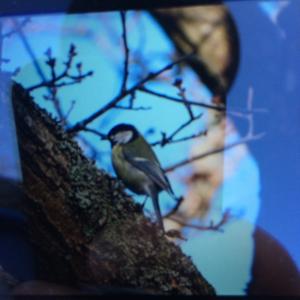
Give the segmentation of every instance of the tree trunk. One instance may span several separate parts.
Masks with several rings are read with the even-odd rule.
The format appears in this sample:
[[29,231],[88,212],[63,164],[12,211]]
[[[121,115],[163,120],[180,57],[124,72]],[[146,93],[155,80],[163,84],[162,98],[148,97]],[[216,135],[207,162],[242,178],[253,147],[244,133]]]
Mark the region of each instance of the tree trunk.
[[111,286],[141,288],[145,291],[158,293],[211,295],[215,293],[213,287],[204,279],[188,257],[183,254],[179,247],[162,235],[159,229],[144,216],[140,205],[134,203],[124,191],[120,182],[95,166],[93,162],[85,157],[77,144],[57,123],[47,112],[36,105],[30,96],[21,85],[14,83],[6,76],[2,75],[1,86],[2,96],[12,97],[22,168],[25,198],[23,207],[27,215],[32,241],[37,250],[40,269],[40,279],[53,281],[57,283],[74,284],[82,282],[98,286]]

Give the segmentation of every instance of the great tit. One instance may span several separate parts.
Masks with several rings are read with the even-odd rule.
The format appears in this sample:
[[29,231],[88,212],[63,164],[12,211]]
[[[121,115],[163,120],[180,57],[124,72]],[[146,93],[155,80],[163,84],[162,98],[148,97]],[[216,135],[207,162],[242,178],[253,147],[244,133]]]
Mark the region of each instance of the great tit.
[[151,197],[158,222],[163,232],[165,232],[160,209],[158,196],[161,191],[167,191],[174,199],[175,196],[168,179],[165,174],[154,152],[151,147],[144,138],[134,126],[127,124],[119,124],[112,128],[107,135],[107,139],[110,141],[112,149],[112,161],[113,167],[119,179],[121,179],[127,188],[137,194],[145,195]]

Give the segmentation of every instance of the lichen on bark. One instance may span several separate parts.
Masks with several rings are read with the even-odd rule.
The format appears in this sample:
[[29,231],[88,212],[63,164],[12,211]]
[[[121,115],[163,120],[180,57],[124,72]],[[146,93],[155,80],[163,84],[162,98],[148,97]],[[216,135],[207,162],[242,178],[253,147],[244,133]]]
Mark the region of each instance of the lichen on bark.
[[184,255],[179,247],[162,235],[158,227],[143,215],[140,205],[136,204],[125,192],[123,186],[119,181],[95,166],[93,162],[84,156],[79,146],[64,130],[47,111],[39,107],[23,87],[16,83],[9,84],[10,79],[2,74],[1,88],[13,102],[23,176],[25,199],[23,207],[28,217],[28,225],[32,241],[36,248],[41,263],[40,278],[62,283],[75,284],[82,282],[99,286],[115,286],[141,288],[147,292],[174,294],[214,295],[214,290],[193,264],[190,258]]

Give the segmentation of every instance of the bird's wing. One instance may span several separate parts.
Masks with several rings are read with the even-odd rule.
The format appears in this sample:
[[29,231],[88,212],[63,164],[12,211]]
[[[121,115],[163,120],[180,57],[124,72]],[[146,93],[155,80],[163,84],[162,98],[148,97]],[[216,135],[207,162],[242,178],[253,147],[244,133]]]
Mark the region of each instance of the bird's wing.
[[165,175],[159,164],[155,161],[150,161],[149,159],[137,156],[133,157],[124,151],[124,158],[135,167],[139,170],[146,174],[157,186],[163,190],[166,190],[170,195],[174,197],[174,192],[173,192],[168,179]]

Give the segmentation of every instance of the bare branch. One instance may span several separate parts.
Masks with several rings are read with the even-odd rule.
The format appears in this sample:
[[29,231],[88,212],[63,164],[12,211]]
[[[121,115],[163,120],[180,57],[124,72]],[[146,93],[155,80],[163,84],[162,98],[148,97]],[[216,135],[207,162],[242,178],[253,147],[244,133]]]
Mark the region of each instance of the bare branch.
[[[24,47],[28,53],[32,60],[34,66],[38,74],[41,78],[42,82],[46,82],[46,78],[41,68],[34,52],[26,36],[23,31],[24,24],[25,24],[29,21],[26,19],[21,23],[19,23],[16,19],[12,19],[12,21],[14,25],[14,33],[18,34],[22,42]],[[58,99],[57,96],[57,91],[55,86],[48,86],[49,96],[45,96],[43,97],[47,100],[53,101],[52,102],[57,113],[61,121],[64,120],[64,116]],[[48,54],[48,59],[47,63],[51,69],[51,72],[52,76],[55,76],[55,72],[54,68],[55,64],[55,59],[51,58],[51,53],[49,49]],[[17,68],[14,73],[18,72]]]
[[[59,122],[64,126],[67,125],[67,119],[71,111],[74,107],[76,101],[72,101],[71,106],[68,112],[64,114],[60,101],[57,96],[58,88],[79,83],[80,82],[87,77],[92,75],[94,73],[92,71],[82,74],[82,64],[77,62],[76,67],[78,74],[74,75],[70,74],[70,70],[73,66],[74,58],[77,55],[75,46],[72,43],[69,48],[67,60],[64,63],[65,67],[63,71],[57,76],[56,67],[57,63],[56,58],[53,57],[51,48],[49,48],[44,52],[47,58],[46,63],[50,69],[51,78],[47,81],[44,77],[40,83],[26,89],[29,91],[29,92],[42,87],[46,87],[48,89],[49,95],[44,95],[44,99],[52,102],[56,112],[59,118]],[[70,79],[67,81],[60,81],[65,78]]]
[[[212,150],[192,157],[181,161],[170,166],[165,169],[165,172],[171,172],[178,168],[182,167],[195,161],[206,157],[215,154],[219,153],[237,146],[243,144],[258,140],[262,138],[265,134],[263,131],[263,133],[255,134],[254,131],[254,125],[253,114],[249,114],[247,117],[248,123],[248,131],[246,135],[238,141],[232,143]],[[247,102],[247,107],[249,111],[253,111],[253,91],[252,87],[250,87]]]
[[49,88],[49,95],[44,95],[44,99],[48,101],[51,101],[57,114],[59,118],[59,122],[63,124],[61,125],[65,125],[66,121],[66,119],[63,112],[61,107],[60,102],[57,96],[57,91],[56,87],[51,87],[53,88]]
[[91,128],[86,127],[82,129],[83,131],[92,133],[96,135],[102,139],[102,140],[107,139],[107,135],[100,132],[96,130]]
[[72,99],[71,104],[68,111],[67,112],[64,117],[64,123],[66,123],[66,122],[69,117],[75,106],[76,102],[77,101],[73,100]]
[[[180,138],[176,139],[171,139],[173,140],[168,143],[169,144],[173,144],[183,142],[197,138],[203,136],[207,135],[207,130],[203,130],[205,131],[201,131],[195,134],[194,134]],[[156,146],[155,144],[154,146]]]
[[31,59],[35,69],[37,73],[43,81],[46,81],[46,78],[42,69],[40,66],[33,49],[32,48],[26,36],[23,31],[23,28],[15,18],[13,18],[11,19],[14,25],[14,29],[15,31],[18,35],[23,45]]
[[151,89],[144,87],[142,87],[138,89],[141,91],[150,94],[157,97],[165,99],[170,100],[177,103],[186,104],[192,105],[209,109],[213,109],[219,111],[225,111],[227,107],[223,106],[218,106],[201,102],[188,100],[184,100],[180,98],[172,96],[166,94],[151,90]]
[[[51,80],[43,80],[37,84],[27,88],[28,91],[30,92],[41,87],[58,88],[79,83],[85,78],[93,75],[93,71],[89,71],[85,73],[82,73],[81,68],[81,63],[76,65],[78,74],[74,75],[70,74],[70,70],[72,66],[74,58],[77,55],[75,45],[71,44],[69,49],[68,58],[66,62],[64,62],[65,67],[63,71],[58,75],[56,73],[56,59],[52,56],[50,47],[45,53],[47,57],[46,64],[49,66],[51,74]],[[60,81],[65,78],[69,79],[69,81]]]
[[121,11],[120,13],[122,25],[122,29],[123,31],[122,35],[124,47],[125,56],[124,63],[124,72],[122,84],[121,89],[121,93],[125,91],[127,87],[127,82],[129,74],[129,51],[127,39],[126,19],[126,11]]
[[178,168],[182,167],[195,161],[217,153],[223,152],[239,145],[247,143],[261,139],[265,134],[266,133],[260,133],[260,134],[249,136],[247,136],[236,142],[227,145],[223,147],[217,148],[199,155],[194,156],[188,159],[183,160],[170,166],[166,168],[165,167],[165,172],[171,172]]
[[[253,106],[253,97],[254,91],[252,87],[250,86],[248,90],[247,107],[248,110],[251,110]],[[248,114],[247,118],[249,125],[249,133],[254,132],[254,123],[253,116],[249,115]]]
[[175,103],[188,104],[191,106],[196,106],[214,110],[219,111],[223,111],[227,113],[225,114],[235,117],[247,118],[249,114],[250,115],[256,113],[266,113],[269,111],[268,110],[261,108],[257,108],[250,110],[238,109],[238,111],[234,110],[234,111],[230,110],[230,112],[225,106],[221,105],[216,105],[205,103],[200,101],[196,101],[190,100],[189,99],[183,100],[180,98],[169,95],[159,92],[150,89],[145,87],[141,87],[143,88],[139,88],[139,91],[161,98],[175,102]]
[[174,85],[179,91],[178,95],[180,96],[183,101],[184,105],[185,106],[187,110],[191,120],[195,118],[194,117],[193,111],[191,106],[188,102],[186,98],[186,93],[185,95],[186,90],[183,86],[182,83],[182,79],[176,79],[174,83]]
[[145,106],[134,107],[134,103],[136,96],[136,92],[133,92],[130,96],[128,106],[125,106],[117,104],[113,107],[114,109],[131,110],[136,111],[145,110],[149,110],[152,108],[150,107],[143,107]]
[[116,109],[129,110],[138,111],[145,110],[143,111],[147,110],[151,110],[151,107],[146,107],[142,106],[136,107],[127,106],[127,107],[125,106],[117,105],[112,108]]
[[188,119],[188,121],[184,123],[180,126],[171,134],[169,138],[172,140],[173,138],[185,128],[189,125],[196,120],[200,119],[203,115],[202,113],[195,117],[193,116],[192,115],[189,121]]
[[194,134],[190,136],[189,137],[185,137],[180,139],[174,140],[174,137],[179,133],[185,128],[189,126],[190,124],[199,119],[203,116],[202,112],[201,114],[195,117],[196,116],[192,116],[189,120],[178,127],[173,133],[168,136],[167,136],[165,132],[162,132],[162,136],[161,140],[151,143],[152,146],[161,145],[159,146],[163,147],[168,144],[180,142],[178,141],[184,141],[190,139],[191,139],[192,136],[194,137],[202,135],[204,133],[200,134]]
[[176,204],[170,212],[163,216],[163,218],[168,218],[170,217],[177,212],[177,211],[184,200],[184,197],[180,197],[177,199],[177,203]]
[[160,75],[166,71],[170,70],[171,69],[176,65],[187,59],[187,58],[191,56],[191,54],[179,58],[178,60],[177,60],[170,63],[158,71],[149,73],[145,78],[141,80],[133,86],[130,88],[125,90],[120,94],[114,98],[108,103],[94,113],[88,117],[77,123],[71,128],[67,131],[70,133],[74,134],[79,131],[83,130],[85,126],[93,121],[105,113],[116,105],[124,98],[129,95],[131,95],[141,88],[142,88],[144,84],[152,80]]
[[186,223],[185,221],[181,220],[177,217],[173,216],[169,216],[165,217],[185,227],[203,231],[214,231],[223,232],[223,231],[222,227],[226,224],[231,217],[230,211],[228,210],[224,212],[221,219],[218,223],[215,224],[212,222],[207,226],[191,224]]

